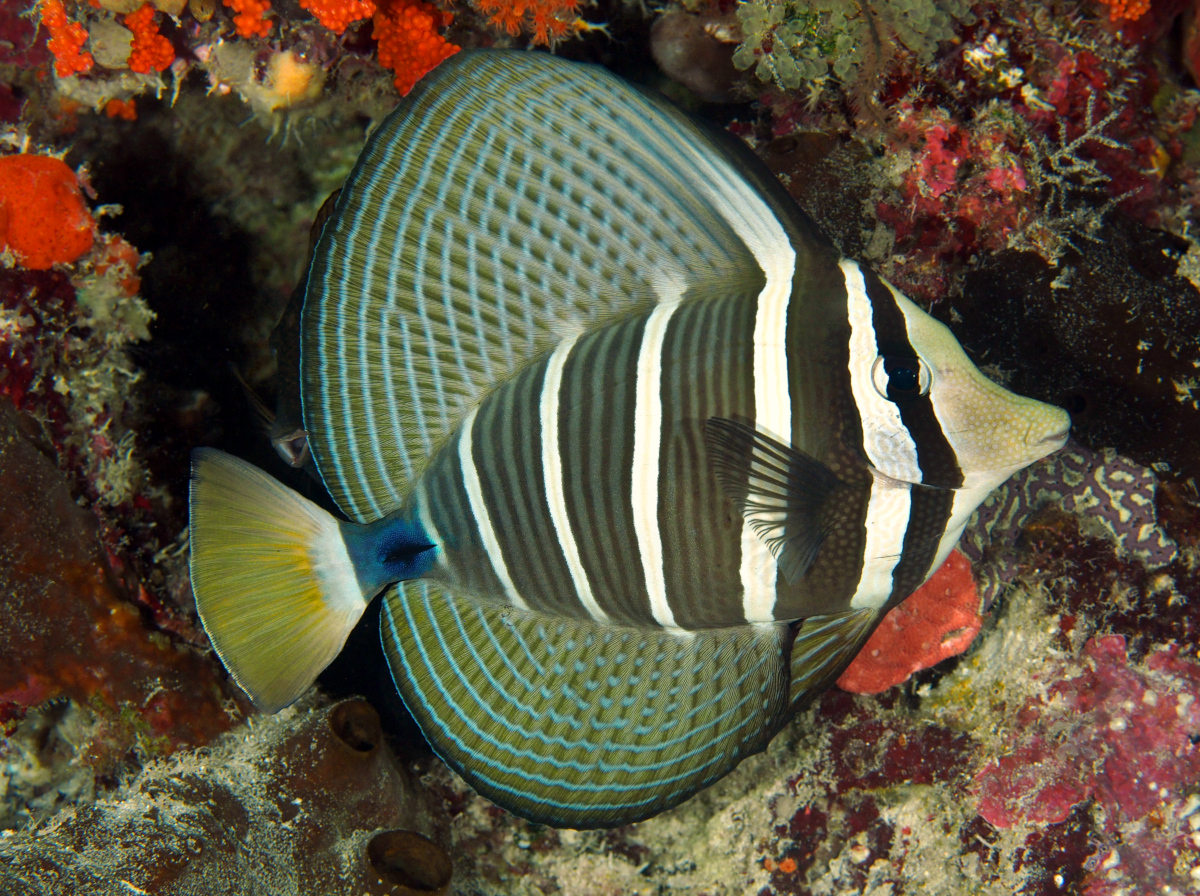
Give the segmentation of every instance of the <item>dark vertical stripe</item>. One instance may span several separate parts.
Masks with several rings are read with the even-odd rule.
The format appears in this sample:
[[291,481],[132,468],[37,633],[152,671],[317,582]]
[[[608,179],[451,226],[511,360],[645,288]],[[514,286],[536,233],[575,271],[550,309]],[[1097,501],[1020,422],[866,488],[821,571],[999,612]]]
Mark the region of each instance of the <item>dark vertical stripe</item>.
[[847,315],[847,294],[844,273],[840,268],[821,259],[802,256],[804,266],[797,269],[795,285],[789,308],[786,338],[789,364],[789,387],[792,398],[793,447],[830,465],[836,474],[847,480],[863,466],[861,456],[862,433],[860,416],[852,393],[849,372],[851,330]]
[[443,578],[450,587],[477,597],[501,601],[506,600],[504,589],[483,547],[477,525],[472,515],[462,476],[458,453],[458,439],[452,439],[435,454],[422,478],[426,491],[429,517],[442,542],[446,573],[440,574],[436,566],[431,572],[432,577]]
[[865,526],[870,486],[847,488],[839,493],[836,501],[827,506],[822,520],[826,533],[815,561],[806,574],[796,582],[789,582],[781,575],[777,582],[775,617],[780,620],[791,620],[816,615],[849,611],[849,601],[860,580],[865,542]]
[[641,565],[630,502],[633,443],[634,394],[638,356],[645,322],[644,315],[591,332],[579,340],[564,367],[559,409],[560,451],[563,467],[564,493],[579,555],[599,606],[615,621],[638,624],[654,624]]
[[[926,394],[912,399],[896,402],[903,423],[915,443],[923,483],[944,488],[959,488],[963,482],[963,475],[954,451],[944,434],[935,413],[930,395]],[[916,354],[909,339],[903,313],[889,290],[874,272],[864,268],[862,272],[871,304],[878,351],[881,356],[898,355],[915,358]]]
[[511,581],[531,609],[579,617],[588,616],[578,598],[547,507],[541,458],[540,398],[545,366],[545,360],[525,369],[481,405],[474,425],[474,457],[484,497]]
[[839,491],[837,501],[824,509],[823,522],[827,533],[814,563],[798,582],[788,582],[782,575],[777,580],[775,616],[781,621],[844,611],[860,580],[866,539],[865,523],[872,479],[862,453],[863,436],[861,419],[853,396],[849,372],[851,331],[847,314],[847,295],[844,272],[825,258],[808,255],[798,262],[797,283],[789,309],[787,332],[789,375],[793,414],[793,447],[824,462],[848,488]]
[[659,519],[668,600],[677,623],[686,628],[702,628],[744,623],[740,574],[742,518],[734,509],[711,468],[704,440],[704,423],[710,416],[754,420],[753,342],[756,303],[740,296],[713,300],[697,299],[680,308],[670,321],[664,341],[661,384],[662,434],[660,449]]
[[955,494],[953,490],[914,485],[911,490],[911,509],[904,539],[901,558],[893,572],[893,588],[890,599],[892,606],[910,594],[932,573],[932,564],[952,513]]

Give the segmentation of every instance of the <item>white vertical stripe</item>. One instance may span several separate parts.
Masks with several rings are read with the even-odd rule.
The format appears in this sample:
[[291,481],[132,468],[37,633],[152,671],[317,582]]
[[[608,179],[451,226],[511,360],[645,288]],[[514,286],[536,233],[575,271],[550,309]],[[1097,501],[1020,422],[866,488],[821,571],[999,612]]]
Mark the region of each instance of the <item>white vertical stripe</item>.
[[479,408],[473,408],[464,420],[459,437],[459,459],[469,505],[483,545],[509,602],[520,609],[528,609],[527,605],[519,595],[510,576],[486,505],[472,451],[473,425]]
[[635,391],[633,461],[631,499],[634,530],[637,537],[652,614],[657,622],[664,627],[678,627],[668,602],[663,561],[662,539],[658,519],[658,494],[662,421],[661,386],[661,367],[663,343],[670,318],[679,307],[679,303],[664,303],[656,306],[647,318],[638,358]]
[[976,488],[964,488],[954,490],[954,498],[950,517],[946,524],[946,528],[940,541],[937,552],[927,573],[931,576],[942,564],[959,541],[965,526],[976,509],[987,497],[993,489],[992,484]]
[[789,237],[774,212],[757,191],[737,170],[723,160],[707,151],[708,147],[691,135],[683,134],[680,148],[687,151],[696,167],[699,182],[705,189],[713,205],[754,256],[766,279],[763,295],[775,297],[790,295],[796,259]]
[[[756,427],[788,445],[792,442],[791,402],[786,347],[787,308],[790,300],[791,277],[789,272],[786,290],[778,283],[769,282],[758,300],[753,341],[753,361],[755,416]],[[753,530],[748,521],[742,521],[740,576],[743,592],[743,613],[748,622],[773,622],[778,569],[775,559],[761,538]]]
[[[791,402],[786,352],[786,317],[793,286],[796,258],[789,236],[773,210],[741,173],[718,156],[702,152],[695,138],[684,134],[680,144],[688,153],[713,206],[753,255],[766,280],[758,301],[754,337],[754,390],[756,427],[786,444],[792,444]],[[747,621],[773,621],[776,598],[777,563],[764,543],[744,521],[741,539],[740,577],[743,590],[743,611]]]
[[873,311],[862,272],[854,261],[844,260],[840,262],[847,290],[848,316],[851,329],[849,368],[852,392],[861,419],[864,450],[873,466],[887,477],[909,483],[920,483],[922,478],[915,443],[904,424],[897,406],[878,391],[872,382],[872,369],[879,355],[876,336],[873,325]]
[[876,475],[871,487],[866,519],[866,537],[862,567],[859,582],[849,602],[853,609],[878,608],[886,603],[893,591],[893,572],[902,555],[904,539],[908,524],[911,506],[911,487],[907,484]]
[[565,363],[576,341],[573,337],[566,340],[557,347],[548,360],[540,400],[542,463],[546,496],[549,512],[579,600],[592,618],[597,621],[606,622],[610,619],[595,598],[580,557],[578,547],[571,527],[564,488],[564,479],[562,457],[559,445],[559,425],[560,391]]

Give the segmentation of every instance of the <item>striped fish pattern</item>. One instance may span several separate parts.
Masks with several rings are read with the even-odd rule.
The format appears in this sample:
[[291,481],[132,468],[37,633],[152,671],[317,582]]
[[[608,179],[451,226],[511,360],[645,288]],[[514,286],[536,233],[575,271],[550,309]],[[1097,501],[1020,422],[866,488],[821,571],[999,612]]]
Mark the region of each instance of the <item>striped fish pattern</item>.
[[[976,371],[948,330],[868,270],[841,258],[749,152],[603,71],[536,54],[465,50],[441,65],[373,133],[323,229],[309,270],[300,329],[301,396],[307,444],[325,485],[350,522],[338,521],[305,502],[266,528],[261,507],[280,508],[280,487],[245,463],[202,449],[193,459],[192,575],[202,619],[223,661],[260,706],[271,711],[293,700],[333,656],[369,599],[385,590],[381,637],[396,686],[436,751],[482,793],[524,817],[566,827],[626,824],[679,803],[764,746],[793,713],[837,678],[886,611],[912,593],[948,555],[973,509],[1009,474],[1062,446],[1068,422],[1064,411],[1008,393]],[[307,676],[294,660],[297,644],[313,657]],[[300,558],[282,572],[281,555]]]

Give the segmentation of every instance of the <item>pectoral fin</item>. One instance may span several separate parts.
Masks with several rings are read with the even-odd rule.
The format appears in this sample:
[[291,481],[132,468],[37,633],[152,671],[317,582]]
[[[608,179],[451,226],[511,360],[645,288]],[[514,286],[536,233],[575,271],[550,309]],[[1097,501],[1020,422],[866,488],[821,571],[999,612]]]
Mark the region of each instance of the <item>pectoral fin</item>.
[[715,473],[738,510],[771,551],[782,574],[789,583],[794,583],[805,574],[815,559],[828,532],[825,509],[833,496],[846,487],[824,464],[743,423],[726,418],[714,417],[705,422],[706,442]]

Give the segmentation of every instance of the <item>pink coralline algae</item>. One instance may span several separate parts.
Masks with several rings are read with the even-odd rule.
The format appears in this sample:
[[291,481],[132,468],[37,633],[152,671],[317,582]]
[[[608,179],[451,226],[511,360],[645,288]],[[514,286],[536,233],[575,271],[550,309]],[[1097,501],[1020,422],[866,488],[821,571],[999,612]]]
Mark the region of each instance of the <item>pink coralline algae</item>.
[[956,122],[942,109],[921,108],[905,102],[897,108],[897,139],[893,151],[911,159],[911,164],[875,207],[880,222],[894,230],[897,244],[905,247],[910,259],[902,284],[921,293],[943,294],[949,284],[938,270],[948,258],[979,250],[998,251],[1006,247],[1012,235],[1025,228],[1038,212],[1037,198],[1025,170],[1030,162],[1022,157],[1022,131],[1016,120],[994,108],[984,109],[970,125]]
[[1188,800],[1200,777],[1200,663],[1181,657],[1176,645],[1157,649],[1141,663],[1129,663],[1124,637],[1110,635],[1089,640],[1084,650],[1086,665],[1073,675],[1050,686],[1044,698],[1031,698],[1019,713],[1004,755],[990,761],[976,776],[974,785],[980,815],[997,828],[1012,828],[1022,824],[1042,825],[1063,822],[1075,806],[1091,798],[1097,827],[1105,836],[1085,887],[1087,894],[1109,894],[1136,882],[1143,892],[1185,891],[1188,885],[1176,870],[1180,857],[1197,859],[1185,817],[1196,809]]
[[890,611],[836,684],[845,691],[864,694],[879,693],[903,682],[916,672],[933,666],[966,650],[980,630],[979,597],[969,562],[959,551],[953,551],[940,569],[920,588],[901,604]]

